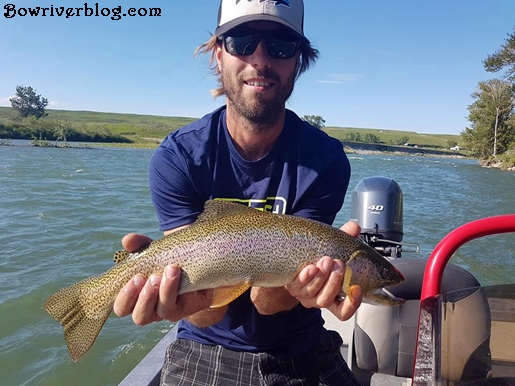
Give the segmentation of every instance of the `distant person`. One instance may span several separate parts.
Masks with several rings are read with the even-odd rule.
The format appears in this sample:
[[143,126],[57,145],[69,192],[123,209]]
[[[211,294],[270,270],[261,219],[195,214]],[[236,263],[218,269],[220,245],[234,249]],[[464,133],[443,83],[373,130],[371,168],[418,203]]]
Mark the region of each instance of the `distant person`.
[[[350,177],[350,165],[340,142],[302,120],[284,106],[293,90],[296,79],[316,61],[318,54],[303,33],[304,8],[302,0],[222,0],[219,7],[218,24],[213,36],[197,52],[210,54],[213,71],[220,83],[213,96],[226,96],[226,105],[168,136],[154,154],[150,163],[150,190],[162,231],[167,234],[192,224],[202,211],[206,200],[219,198],[235,201],[257,209],[306,217],[331,224],[342,205]],[[154,274],[149,279],[137,275],[121,291],[114,304],[116,315],[131,315],[136,324],[142,325],[161,320],[179,321],[177,340],[168,348],[161,379],[163,385],[359,385],[339,352],[342,341],[338,333],[325,330],[320,308],[327,308],[340,319],[346,320],[354,314],[362,299],[361,289],[356,286],[344,301],[335,300],[342,287],[344,267],[343,262],[320,256],[318,263],[302,270],[292,284],[278,288],[252,288],[230,304],[219,309],[209,310],[212,289],[177,296],[180,274],[179,267],[168,266],[163,275]],[[147,236],[131,234],[123,239],[124,248],[132,251],[150,242]],[[349,222],[342,228],[356,237],[360,227]]]

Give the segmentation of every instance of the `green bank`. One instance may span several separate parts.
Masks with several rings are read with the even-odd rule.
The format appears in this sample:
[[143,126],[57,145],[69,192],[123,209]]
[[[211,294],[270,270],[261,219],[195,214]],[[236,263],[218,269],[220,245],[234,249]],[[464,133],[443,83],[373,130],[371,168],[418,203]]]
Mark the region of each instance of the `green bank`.
[[[94,142],[127,147],[156,147],[162,139],[172,132],[198,118],[192,117],[175,117],[82,111],[54,110],[47,110],[48,116],[39,120],[27,118],[20,120],[15,110],[9,107],[0,107],[0,139],[39,139],[51,141],[55,141],[54,129],[56,125],[62,125],[66,131],[67,140],[73,140],[74,135],[80,134],[80,142]],[[447,149],[452,145],[459,143],[459,135],[435,134],[424,134],[408,131],[384,130],[370,128],[326,127],[322,129],[332,136],[343,141],[360,139],[356,142],[367,142],[380,143],[384,144],[403,145],[408,142],[410,146],[417,146],[422,148]]]

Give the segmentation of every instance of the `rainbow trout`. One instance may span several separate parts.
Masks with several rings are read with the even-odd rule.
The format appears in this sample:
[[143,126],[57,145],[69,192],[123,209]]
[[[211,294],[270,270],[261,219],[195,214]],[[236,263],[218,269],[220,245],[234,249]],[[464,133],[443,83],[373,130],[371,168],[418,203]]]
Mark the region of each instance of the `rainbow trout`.
[[178,264],[182,270],[179,293],[185,293],[204,289],[221,288],[215,291],[211,307],[221,307],[231,302],[252,286],[267,287],[279,287],[289,284],[303,267],[325,256],[341,260],[347,265],[341,294],[347,294],[352,285],[360,285],[365,298],[384,304],[399,304],[402,300],[394,298],[383,292],[382,287],[404,282],[402,274],[372,248],[342,231],[326,224],[292,215],[279,215],[257,210],[238,204],[218,200],[206,201],[204,211],[193,225],[154,241],[137,252],[118,251],[115,255],[116,265],[102,275],[89,278],[62,289],[50,297],[42,306],[62,327],[71,358],[76,361],[90,349],[111,312],[115,298],[121,289],[134,275],[139,274],[149,277],[152,273],[162,273],[168,264]]

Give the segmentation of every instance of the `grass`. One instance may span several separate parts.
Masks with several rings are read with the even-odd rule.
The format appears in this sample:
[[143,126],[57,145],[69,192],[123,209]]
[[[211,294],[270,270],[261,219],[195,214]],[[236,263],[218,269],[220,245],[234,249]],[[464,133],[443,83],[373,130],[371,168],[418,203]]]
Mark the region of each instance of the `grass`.
[[367,128],[333,127],[327,127],[323,130],[333,137],[342,140],[344,140],[349,133],[359,133],[362,138],[367,134],[372,134],[380,138],[380,142],[387,144],[393,143],[404,137],[409,138],[409,143],[420,147],[441,148],[439,149],[449,148],[448,141],[460,142],[460,135],[442,134],[425,134],[408,131],[387,130],[383,130]]
[[[47,109],[48,117],[53,118],[60,116],[61,119],[66,120],[76,126],[81,126],[93,129],[104,129],[115,135],[119,135],[132,140],[134,144],[122,145],[129,147],[154,147],[171,132],[192,122],[198,118],[188,117],[171,117],[147,115],[111,113],[85,111],[51,110]],[[363,137],[367,134],[372,134],[380,138],[381,142],[388,144],[398,141],[401,137],[408,137],[410,144],[421,147],[440,148],[448,148],[448,141],[459,142],[459,135],[441,134],[424,134],[408,131],[384,130],[365,128],[335,127],[327,127],[323,130],[333,137],[342,140],[351,132],[358,133]],[[16,111],[9,107],[0,107],[0,124],[9,125],[9,122],[17,117]]]

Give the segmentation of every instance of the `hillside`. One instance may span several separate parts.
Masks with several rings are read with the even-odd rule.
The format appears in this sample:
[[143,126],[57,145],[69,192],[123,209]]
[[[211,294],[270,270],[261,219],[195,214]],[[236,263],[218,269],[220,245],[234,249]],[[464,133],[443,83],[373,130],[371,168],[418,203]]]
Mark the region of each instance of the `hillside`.
[[[190,117],[171,117],[147,115],[111,113],[84,111],[55,110],[47,109],[49,119],[60,119],[68,121],[74,127],[79,129],[100,130],[107,131],[115,135],[123,136],[134,143],[127,146],[154,146],[169,133],[197,119]],[[372,134],[385,144],[397,143],[401,138],[407,138],[411,146],[442,149],[448,148],[448,141],[459,142],[459,135],[433,134],[424,134],[408,131],[383,130],[367,128],[333,127],[327,127],[323,129],[330,135],[345,142],[349,133],[359,134],[363,138],[368,134]],[[11,107],[0,107],[0,125],[10,126],[17,115]]]

